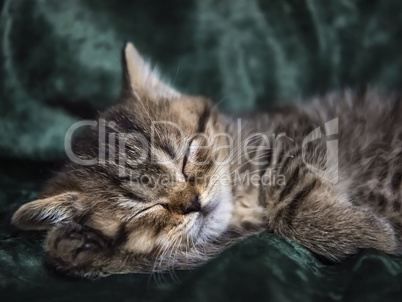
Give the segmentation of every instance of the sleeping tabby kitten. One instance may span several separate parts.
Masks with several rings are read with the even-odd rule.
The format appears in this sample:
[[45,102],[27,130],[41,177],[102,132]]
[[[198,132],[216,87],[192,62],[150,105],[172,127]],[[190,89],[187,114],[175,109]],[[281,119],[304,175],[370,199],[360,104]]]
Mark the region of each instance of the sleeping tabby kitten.
[[[290,238],[321,256],[337,261],[364,248],[374,248],[396,256],[402,254],[401,178],[402,174],[402,102],[396,95],[382,95],[375,91],[333,93],[300,106],[249,116],[236,117],[220,114],[207,98],[184,95],[162,83],[130,43],[123,50],[123,89],[118,102],[102,114],[83,135],[74,140],[68,153],[70,160],[61,172],[53,178],[38,200],[23,205],[13,216],[12,223],[23,229],[48,230],[45,248],[53,264],[61,270],[81,276],[101,276],[117,273],[161,271],[171,269],[186,269],[199,265],[234,242],[252,233],[267,230]],[[323,139],[319,126],[324,126],[327,138]]]

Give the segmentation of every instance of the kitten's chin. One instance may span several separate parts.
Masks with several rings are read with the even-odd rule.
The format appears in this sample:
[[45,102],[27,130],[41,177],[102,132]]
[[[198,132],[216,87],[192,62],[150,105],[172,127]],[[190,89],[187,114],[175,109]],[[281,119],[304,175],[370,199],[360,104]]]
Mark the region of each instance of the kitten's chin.
[[197,244],[201,244],[209,242],[220,236],[227,228],[232,215],[233,207],[231,191],[231,186],[226,186],[224,187],[220,187],[219,191],[208,203],[203,210],[202,214],[200,214],[193,228],[194,233],[192,234]]

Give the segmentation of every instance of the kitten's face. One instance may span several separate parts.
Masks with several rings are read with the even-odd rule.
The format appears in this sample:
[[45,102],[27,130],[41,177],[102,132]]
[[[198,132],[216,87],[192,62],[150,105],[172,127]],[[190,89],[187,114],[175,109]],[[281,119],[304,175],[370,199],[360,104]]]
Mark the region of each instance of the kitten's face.
[[[72,162],[54,178],[43,194],[43,198],[22,206],[13,217],[13,223],[23,228],[49,230],[46,246],[51,258],[61,267],[80,271],[95,270],[105,273],[123,270],[122,257],[131,257],[131,270],[151,270],[155,260],[172,255],[176,251],[185,251],[193,246],[207,244],[222,234],[228,225],[232,209],[230,182],[217,181],[229,175],[227,140],[220,134],[224,131],[218,115],[209,102],[203,98],[184,96],[163,84],[142,60],[129,43],[124,52],[126,80],[120,102],[101,115],[95,126],[73,144],[73,156],[82,160],[96,160],[87,165]],[[145,263],[135,262],[138,257],[147,259]]]

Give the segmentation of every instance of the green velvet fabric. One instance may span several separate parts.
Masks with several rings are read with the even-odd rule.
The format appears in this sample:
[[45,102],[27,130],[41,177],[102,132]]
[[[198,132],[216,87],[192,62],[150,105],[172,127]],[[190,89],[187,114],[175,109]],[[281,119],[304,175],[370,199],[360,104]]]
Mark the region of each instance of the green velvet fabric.
[[143,54],[158,66],[164,76],[181,91],[210,96],[222,109],[234,111],[254,110],[269,105],[288,102],[334,89],[372,85],[387,89],[397,89],[402,83],[402,5],[399,1],[327,0],[226,0],[113,1],[89,0],[2,0],[1,4],[0,50],[0,300],[5,301],[201,301],[402,301],[402,260],[376,251],[365,251],[339,265],[324,263],[293,242],[271,234],[259,234],[239,243],[199,269],[189,272],[179,272],[163,275],[121,275],[92,281],[59,277],[44,268],[41,243],[44,234],[39,232],[20,232],[9,225],[10,215],[17,206],[34,198],[46,180],[64,159],[64,135],[72,122],[85,118],[93,118],[98,111],[113,103],[118,95],[120,86],[120,50],[124,40],[131,40]]

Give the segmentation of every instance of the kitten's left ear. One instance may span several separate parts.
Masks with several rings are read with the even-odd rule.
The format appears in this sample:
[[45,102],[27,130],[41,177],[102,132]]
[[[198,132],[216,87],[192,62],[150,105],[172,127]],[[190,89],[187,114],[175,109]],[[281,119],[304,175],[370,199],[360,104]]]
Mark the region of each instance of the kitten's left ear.
[[66,192],[58,195],[36,200],[22,205],[14,214],[11,221],[12,224],[19,228],[27,230],[43,230],[48,229],[53,225],[74,221],[74,219],[82,215],[82,209],[80,209],[80,194],[76,192]]
[[150,65],[143,59],[135,48],[132,43],[126,43],[123,49],[122,59],[123,79],[123,92],[133,93],[138,96],[147,96],[155,99],[159,97],[168,98],[177,97],[181,94],[171,87],[161,81],[157,72],[151,69]]

